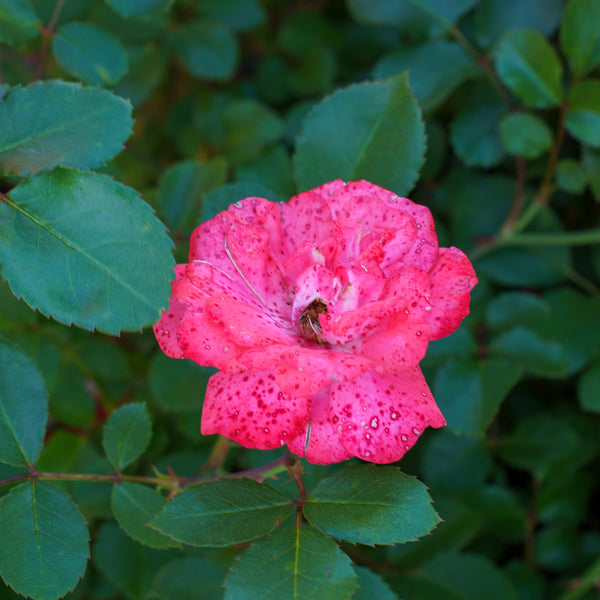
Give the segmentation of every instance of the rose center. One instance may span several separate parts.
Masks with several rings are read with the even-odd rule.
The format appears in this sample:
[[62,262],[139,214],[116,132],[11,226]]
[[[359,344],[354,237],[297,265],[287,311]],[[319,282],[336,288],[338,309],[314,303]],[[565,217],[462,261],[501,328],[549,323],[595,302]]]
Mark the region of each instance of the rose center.
[[318,343],[326,343],[322,336],[322,329],[320,324],[318,314],[327,314],[327,307],[325,302],[320,299],[316,299],[304,309],[299,320],[299,328],[302,335],[308,340]]

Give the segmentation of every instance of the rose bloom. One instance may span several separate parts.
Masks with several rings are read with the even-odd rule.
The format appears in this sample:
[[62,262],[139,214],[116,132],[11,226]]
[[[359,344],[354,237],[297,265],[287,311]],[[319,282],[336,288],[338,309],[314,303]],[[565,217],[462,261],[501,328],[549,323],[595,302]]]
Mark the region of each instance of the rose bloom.
[[469,292],[478,281],[467,257],[458,248],[439,248],[431,213],[427,208],[366,181],[346,183],[337,180],[298,195],[284,205],[258,198],[243,199],[195,229],[190,240],[189,263],[177,265],[170,306],[153,329],[162,350],[172,358],[185,358],[221,370],[209,379],[200,427],[203,434],[221,434],[248,448],[268,449],[286,445],[291,451],[313,463],[328,464],[355,457],[380,464],[399,460],[427,426],[438,428],[446,424],[418,365],[431,341],[451,334],[469,311]]

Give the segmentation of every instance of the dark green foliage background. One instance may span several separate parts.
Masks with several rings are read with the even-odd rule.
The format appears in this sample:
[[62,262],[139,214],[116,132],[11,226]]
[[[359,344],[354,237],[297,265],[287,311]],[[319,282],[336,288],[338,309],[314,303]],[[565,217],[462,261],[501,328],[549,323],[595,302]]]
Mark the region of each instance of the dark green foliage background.
[[[0,573],[12,588],[43,600],[61,597],[96,600],[289,598],[415,600],[595,600],[600,594],[600,0],[3,0],[0,5],[0,409]],[[321,467],[302,462],[307,498],[302,529],[293,527],[298,489],[285,470],[265,484],[234,478],[191,487],[171,501],[172,477],[216,476],[266,466],[282,454],[231,447],[199,433],[202,398],[211,370],[163,356],[149,327],[167,304],[173,261],[186,262],[188,236],[195,226],[246,195],[280,200],[336,177],[365,178],[431,207],[442,246],[459,246],[473,260],[480,282],[472,295],[471,314],[454,335],[432,343],[421,366],[449,426],[426,432],[397,468],[360,465]],[[34,472],[105,475],[108,481],[39,481]],[[65,547],[60,569],[47,567],[44,559]],[[117,468],[138,480],[111,484]],[[0,600],[18,597],[0,581]],[[437,524],[424,483],[443,522]]]

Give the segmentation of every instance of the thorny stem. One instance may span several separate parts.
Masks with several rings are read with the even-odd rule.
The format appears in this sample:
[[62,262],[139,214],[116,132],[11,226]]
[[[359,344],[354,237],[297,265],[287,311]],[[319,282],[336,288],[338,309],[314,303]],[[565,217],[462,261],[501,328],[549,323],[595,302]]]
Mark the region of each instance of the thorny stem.
[[37,471],[34,467],[30,468],[30,472],[10,477],[0,480],[0,486],[21,481],[30,480],[97,481],[113,483],[131,482],[151,484],[176,491],[180,491],[189,486],[196,485],[224,478],[247,478],[262,482],[265,478],[273,476],[277,473],[286,470],[291,453],[287,452],[276,460],[257,468],[214,476],[205,476],[177,477],[173,472],[168,476],[151,477],[147,476],[125,475],[120,472],[113,474],[79,473],[66,473]]
[[36,79],[41,79],[45,69],[49,43],[54,33],[54,29],[66,0],[57,0],[57,1],[50,19],[47,25],[41,28],[42,39],[42,43],[36,75]]

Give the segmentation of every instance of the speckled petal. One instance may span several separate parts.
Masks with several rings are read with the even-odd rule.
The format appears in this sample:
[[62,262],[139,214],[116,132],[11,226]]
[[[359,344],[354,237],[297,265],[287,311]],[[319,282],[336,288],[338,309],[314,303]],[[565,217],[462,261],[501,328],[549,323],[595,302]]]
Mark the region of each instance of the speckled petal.
[[340,442],[329,420],[329,402],[330,390],[327,388],[313,396],[310,407],[310,426],[303,433],[292,440],[287,444],[290,451],[314,464],[330,464],[340,462],[353,457]]
[[447,336],[456,330],[463,319],[469,312],[470,291],[478,282],[475,272],[470,262],[463,252],[456,248],[440,248],[440,258],[430,273],[431,285],[431,310],[429,316],[432,329],[430,339],[434,340]]
[[367,461],[383,464],[399,460],[415,443],[427,425],[436,428],[445,425],[445,421],[434,400],[420,369],[417,367],[395,375],[370,371],[352,381],[331,386],[330,411],[330,419],[344,447],[352,454]]
[[200,431],[205,435],[220,434],[233,440],[246,447],[265,449],[280,447],[303,432],[308,421],[310,398],[292,398],[287,396],[278,388],[273,373],[269,371],[235,374],[217,373],[210,378],[204,404]]
[[283,225],[285,251],[290,255],[305,242],[309,242],[314,245],[327,239],[331,233],[332,221],[328,203],[320,194],[313,191],[308,191],[300,194],[290,199],[288,203],[282,205],[281,209]]
[[366,358],[353,354],[326,349],[317,348],[313,349],[302,348],[290,349],[282,354],[279,362],[275,369],[275,373],[278,384],[285,393],[292,395],[311,396],[334,382],[351,380],[374,366],[373,362]]
[[186,313],[181,322],[178,332],[178,343],[184,356],[203,366],[211,366],[229,372],[240,372],[245,368],[238,363],[236,358],[243,349],[233,343],[221,326],[217,325],[208,315],[206,311]]
[[[260,347],[272,344],[295,345],[301,341],[295,331],[291,331],[292,335],[286,333],[285,328],[271,320],[268,314],[258,309],[225,296],[214,296],[206,300],[205,305],[211,318],[229,337],[236,345],[247,347]],[[287,328],[291,330],[291,323],[287,322]]]
[[177,339],[177,334],[180,323],[187,311],[187,307],[185,303],[175,300],[171,297],[169,308],[163,312],[160,319],[153,327],[154,334],[161,349],[166,355],[172,358],[184,358],[184,355],[179,346]]

